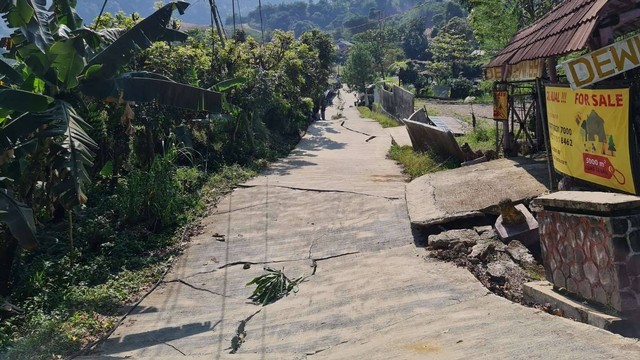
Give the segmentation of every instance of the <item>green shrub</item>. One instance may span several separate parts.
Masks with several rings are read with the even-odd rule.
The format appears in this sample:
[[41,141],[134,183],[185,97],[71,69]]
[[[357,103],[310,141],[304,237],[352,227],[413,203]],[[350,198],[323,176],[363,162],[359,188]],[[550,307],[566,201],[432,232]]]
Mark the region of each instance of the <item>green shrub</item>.
[[490,150],[495,150],[496,146],[495,131],[488,127],[481,127],[479,126],[471,132],[460,137],[456,137],[456,139],[461,146],[465,143],[468,143],[473,151],[483,150],[481,151]]
[[451,81],[451,98],[456,99],[463,99],[470,95],[473,88],[473,82],[465,78],[456,78]]
[[174,148],[167,155],[155,158],[148,171],[137,169],[131,172],[117,192],[119,207],[125,222],[129,223],[144,222],[149,223],[152,229],[157,230],[174,225],[183,223],[186,219],[182,214],[185,208],[196,205],[198,201],[198,191],[204,183],[205,178],[202,172],[194,168],[175,167],[174,162],[177,153]]

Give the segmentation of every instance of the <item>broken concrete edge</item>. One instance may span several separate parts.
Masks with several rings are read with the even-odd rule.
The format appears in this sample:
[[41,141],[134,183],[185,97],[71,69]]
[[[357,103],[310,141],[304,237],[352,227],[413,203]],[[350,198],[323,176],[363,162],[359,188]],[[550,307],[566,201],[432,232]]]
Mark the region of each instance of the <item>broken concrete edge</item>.
[[563,317],[571,319],[626,336],[639,336],[633,329],[634,326],[631,320],[621,318],[604,313],[590,306],[567,297],[555,291],[553,285],[547,281],[535,281],[523,283],[523,292],[525,300],[531,303],[542,305],[549,304],[560,310]]
[[460,164],[461,167],[473,165],[489,161],[489,160],[486,155],[473,160],[467,161],[464,162]]
[[461,220],[471,219],[477,217],[483,217],[487,215],[481,211],[469,211],[471,212],[460,213],[453,215],[446,215],[436,218],[425,221],[412,221],[411,226],[428,227],[445,224]]
[[[444,214],[442,216],[424,221],[411,221],[412,226],[429,227],[437,225],[441,225],[461,220],[471,219],[477,217],[483,217],[488,215],[493,216],[499,216],[500,214],[499,210],[497,205],[492,205],[482,209],[449,215]],[[526,204],[530,202],[532,198],[524,199],[520,202],[526,207],[525,203]]]
[[[521,204],[525,206],[530,212],[534,213],[536,212],[533,207],[532,201],[538,197],[532,196],[528,197],[512,202],[516,205]],[[498,207],[497,203],[480,209],[477,211],[490,215],[500,215],[499,207]]]
[[533,214],[530,212],[524,204],[516,204],[515,209],[520,211],[524,216],[526,221],[521,224],[503,224],[503,215],[500,215],[496,221],[494,227],[499,237],[503,242],[507,243],[508,241],[518,239],[526,246],[531,246],[540,242],[538,231],[539,225]]
[[619,211],[631,210],[640,208],[640,197],[626,194],[601,192],[571,191],[559,191],[557,192],[548,194],[535,198],[532,202],[533,211],[539,211],[546,208],[569,210],[584,212],[609,213]]

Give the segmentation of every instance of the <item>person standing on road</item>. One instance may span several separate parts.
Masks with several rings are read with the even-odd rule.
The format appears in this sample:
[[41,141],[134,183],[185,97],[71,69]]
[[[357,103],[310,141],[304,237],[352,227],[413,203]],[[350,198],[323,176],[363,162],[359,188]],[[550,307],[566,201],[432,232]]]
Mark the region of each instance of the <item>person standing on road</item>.
[[333,98],[335,97],[335,90],[331,89],[325,92],[321,107],[321,118],[322,120],[326,120],[325,115],[325,111],[328,106],[332,105]]

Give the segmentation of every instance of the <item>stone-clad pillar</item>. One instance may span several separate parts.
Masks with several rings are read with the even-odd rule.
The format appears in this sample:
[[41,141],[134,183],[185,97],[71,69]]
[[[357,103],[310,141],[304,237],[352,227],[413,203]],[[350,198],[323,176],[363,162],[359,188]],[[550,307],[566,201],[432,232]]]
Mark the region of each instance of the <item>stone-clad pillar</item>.
[[564,288],[569,292],[583,298],[616,310],[621,316],[640,318],[640,197],[630,195],[594,192],[578,192],[564,191],[543,196],[534,200],[533,204],[537,212],[543,261],[547,279],[558,288]]

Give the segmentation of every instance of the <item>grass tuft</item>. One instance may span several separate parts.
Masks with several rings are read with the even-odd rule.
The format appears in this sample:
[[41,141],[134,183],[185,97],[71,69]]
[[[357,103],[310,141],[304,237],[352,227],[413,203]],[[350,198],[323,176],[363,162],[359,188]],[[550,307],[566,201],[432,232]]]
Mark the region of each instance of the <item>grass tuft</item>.
[[471,149],[475,151],[482,150],[483,152],[487,150],[495,150],[496,146],[496,141],[495,134],[494,130],[487,127],[478,127],[471,132],[462,136],[456,137],[456,139],[460,145],[467,143],[470,145]]
[[428,153],[423,153],[415,152],[411,146],[406,145],[404,146],[392,145],[388,153],[388,157],[400,163],[403,167],[404,173],[408,175],[411,180],[426,174],[457,167],[454,161],[441,159],[434,154]]
[[362,118],[369,118],[374,120],[381,124],[383,128],[394,127],[401,126],[395,120],[379,112],[373,111],[366,107],[362,106],[363,107],[358,107]]

